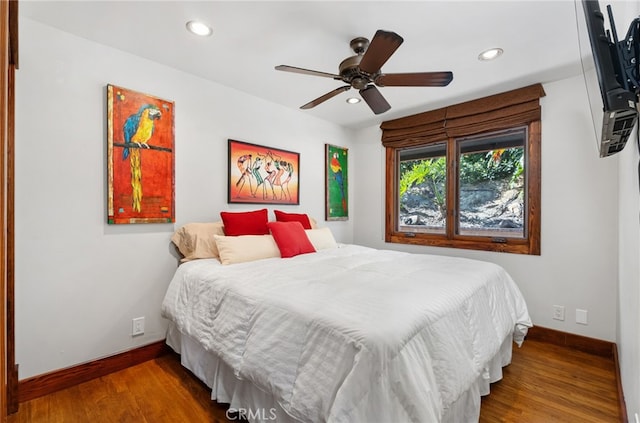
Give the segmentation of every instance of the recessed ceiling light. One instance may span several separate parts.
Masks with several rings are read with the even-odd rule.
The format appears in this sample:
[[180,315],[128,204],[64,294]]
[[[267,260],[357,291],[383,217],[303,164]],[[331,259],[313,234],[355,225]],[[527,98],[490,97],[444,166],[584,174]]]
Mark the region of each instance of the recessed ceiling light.
[[194,34],[201,36],[208,36],[212,34],[212,30],[210,27],[203,23],[198,21],[189,21],[186,25],[187,29]]
[[479,60],[483,61],[487,61],[495,59],[501,55],[503,54],[503,49],[499,48],[493,48],[486,50],[479,54],[478,59]]
[[360,102],[361,100],[359,98],[351,97],[346,99],[346,102],[350,104],[356,104]]

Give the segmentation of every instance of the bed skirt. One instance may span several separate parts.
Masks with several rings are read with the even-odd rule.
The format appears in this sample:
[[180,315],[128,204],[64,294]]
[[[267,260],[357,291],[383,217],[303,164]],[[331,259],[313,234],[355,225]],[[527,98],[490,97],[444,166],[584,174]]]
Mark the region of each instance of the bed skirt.
[[[189,336],[181,333],[171,321],[167,332],[166,343],[181,356],[181,364],[212,389],[211,398],[217,402],[230,404],[228,413],[231,420],[235,419],[240,415],[252,423],[266,423],[270,422],[287,423],[299,423],[299,421],[288,414],[278,403],[277,399],[270,394],[259,389],[250,382],[238,378],[232,368],[214,354],[206,350],[196,341]],[[509,335],[503,342],[498,353],[486,365],[474,384],[444,411],[441,423],[477,423],[479,419],[481,401],[481,397],[490,393],[490,384],[502,379],[502,368],[511,362],[513,337]]]

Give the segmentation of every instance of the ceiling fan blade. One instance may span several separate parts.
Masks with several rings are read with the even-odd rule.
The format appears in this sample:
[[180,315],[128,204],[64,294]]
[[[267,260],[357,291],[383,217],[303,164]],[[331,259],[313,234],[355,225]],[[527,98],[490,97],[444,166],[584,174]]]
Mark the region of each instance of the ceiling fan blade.
[[393,32],[378,30],[374,36],[363,56],[360,62],[359,67],[362,71],[373,74],[379,71],[384,63],[385,63],[403,42],[403,38],[397,34]]
[[379,86],[447,86],[453,79],[453,72],[443,71],[445,72],[433,72],[411,73],[403,73],[381,74],[375,78],[375,84]]
[[295,67],[286,65],[280,65],[275,67],[276,70],[284,71],[303,74],[309,75],[316,76],[326,77],[334,79],[341,80],[341,78],[339,75],[323,72]]
[[349,85],[340,87],[323,95],[300,107],[302,109],[308,109],[312,108],[341,93],[350,89],[352,87]]
[[375,86],[371,84],[359,91],[364,100],[375,114],[380,114],[388,111],[391,107],[386,100]]

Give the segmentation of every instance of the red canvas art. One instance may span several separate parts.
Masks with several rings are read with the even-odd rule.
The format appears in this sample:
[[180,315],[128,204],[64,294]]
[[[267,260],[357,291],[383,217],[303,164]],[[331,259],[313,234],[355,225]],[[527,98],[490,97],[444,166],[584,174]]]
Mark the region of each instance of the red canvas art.
[[171,223],[175,221],[174,198],[174,103],[169,101],[116,86],[107,85],[108,109],[108,223],[113,224],[144,223]]

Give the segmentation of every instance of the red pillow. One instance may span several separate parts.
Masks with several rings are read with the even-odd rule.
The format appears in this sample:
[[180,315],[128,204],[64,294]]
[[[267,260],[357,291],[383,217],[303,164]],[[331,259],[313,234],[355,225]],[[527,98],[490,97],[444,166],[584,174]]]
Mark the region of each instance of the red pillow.
[[286,258],[295,256],[301,254],[316,252],[316,251],[306,234],[305,230],[300,222],[269,222],[268,226],[275,241],[279,249],[282,258]]
[[223,222],[225,235],[229,236],[252,235],[269,235],[269,230],[267,226],[268,218],[268,212],[266,208],[264,209],[247,212],[220,212],[220,215]]
[[281,222],[289,222],[296,221],[301,223],[304,229],[312,229],[311,225],[310,220],[307,214],[288,213],[277,210],[273,210],[276,218],[276,221]]

